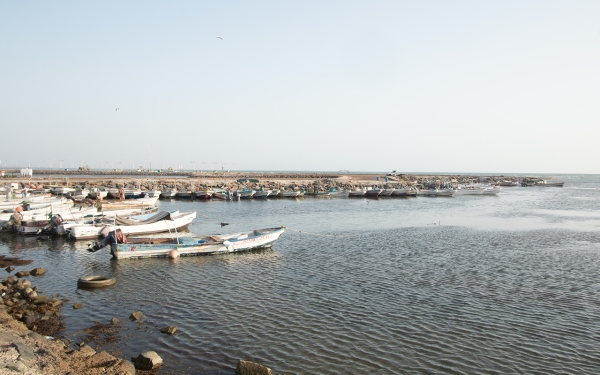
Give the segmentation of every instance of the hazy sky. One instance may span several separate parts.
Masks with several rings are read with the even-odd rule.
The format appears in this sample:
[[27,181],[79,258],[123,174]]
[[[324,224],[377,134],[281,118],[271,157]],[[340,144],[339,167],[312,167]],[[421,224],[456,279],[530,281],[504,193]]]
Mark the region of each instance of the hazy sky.
[[0,6],[0,166],[50,167],[78,165],[131,168],[152,162],[153,169],[180,165],[185,169],[363,171],[600,173],[600,1],[340,1],[1,1]]

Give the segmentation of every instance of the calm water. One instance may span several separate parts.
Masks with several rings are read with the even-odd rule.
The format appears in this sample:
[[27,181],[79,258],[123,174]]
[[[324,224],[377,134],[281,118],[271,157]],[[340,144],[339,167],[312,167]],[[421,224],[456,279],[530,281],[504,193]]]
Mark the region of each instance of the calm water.
[[[114,316],[124,321],[122,352],[125,357],[137,356],[142,351],[155,350],[167,363],[161,373],[175,371],[204,374],[233,374],[238,359],[254,360],[273,368],[277,373],[310,374],[390,374],[395,373],[456,374],[556,374],[560,373],[595,374],[600,372],[600,175],[575,175],[558,177],[568,182],[564,188],[505,188],[499,197],[478,197],[389,199],[319,199],[224,202],[159,202],[162,209],[197,210],[198,219],[189,229],[196,233],[223,233],[285,224],[289,229],[271,250],[222,256],[112,261],[107,250],[92,254],[85,251],[87,241],[76,242],[0,236],[0,254],[20,255],[49,270],[40,285],[43,292],[72,298],[63,310],[68,325],[67,336],[75,338],[96,320],[107,322]],[[76,290],[76,278],[99,274],[117,277],[115,287],[92,291]],[[143,326],[127,321],[128,315],[140,309],[146,316]],[[180,329],[174,337],[161,334],[157,329],[174,324]],[[77,311],[70,308],[72,301],[86,305]],[[222,229],[219,222],[231,223]]]

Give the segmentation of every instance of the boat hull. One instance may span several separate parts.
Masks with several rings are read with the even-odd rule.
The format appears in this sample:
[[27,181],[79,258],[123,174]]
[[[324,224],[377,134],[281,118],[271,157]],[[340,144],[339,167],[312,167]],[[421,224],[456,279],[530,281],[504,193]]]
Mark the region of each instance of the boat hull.
[[271,247],[274,242],[283,234],[285,229],[282,227],[265,230],[270,232],[262,233],[259,230],[257,235],[246,235],[246,238],[235,238],[224,236],[225,240],[221,242],[213,243],[203,243],[187,244],[183,243],[165,244],[140,244],[132,243],[120,244],[116,243],[111,244],[111,254],[117,259],[160,257],[169,257],[169,253],[174,250],[181,256],[210,255],[221,254],[259,249]]

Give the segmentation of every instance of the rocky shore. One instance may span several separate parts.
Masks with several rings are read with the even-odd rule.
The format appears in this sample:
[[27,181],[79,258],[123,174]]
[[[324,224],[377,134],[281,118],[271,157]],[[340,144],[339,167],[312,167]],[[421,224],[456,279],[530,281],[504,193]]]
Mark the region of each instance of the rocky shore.
[[[22,270],[2,280],[0,284],[0,374],[23,374],[30,375],[55,374],[124,375],[143,374],[155,374],[163,365],[163,359],[154,351],[146,351],[129,360],[120,357],[118,352],[97,349],[104,344],[118,342],[118,334],[122,327],[122,322],[114,317],[108,323],[94,322],[94,325],[84,330],[84,339],[76,342],[61,335],[66,326],[60,311],[70,302],[68,298],[50,297],[43,294],[39,286],[33,284],[37,277],[45,275],[46,270],[39,267],[28,271]],[[252,362],[240,360],[235,369],[236,375],[272,375],[271,368]],[[26,266],[32,261],[0,256],[0,266],[9,274],[16,270],[14,266]],[[132,322],[143,324],[143,312],[135,311],[128,317]],[[161,333],[171,335],[176,333],[177,327],[169,326],[159,329]],[[76,302],[71,305],[73,309],[85,308],[82,304]],[[88,343],[96,345],[97,350],[91,347]]]

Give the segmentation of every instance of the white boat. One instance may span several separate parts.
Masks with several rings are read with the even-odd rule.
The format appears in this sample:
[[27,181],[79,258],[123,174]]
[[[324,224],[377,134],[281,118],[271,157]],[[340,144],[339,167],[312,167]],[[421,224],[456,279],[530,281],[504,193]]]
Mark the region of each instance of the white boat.
[[141,208],[154,206],[158,200],[158,197],[150,197],[146,198],[141,198],[121,201],[115,202],[111,202],[107,201],[100,203],[100,206],[103,211],[122,209]]
[[387,189],[383,189],[380,195],[381,196],[391,196],[393,193],[395,189],[393,188],[385,188]]
[[269,195],[269,198],[274,197],[275,197],[279,196],[280,190],[281,189],[273,189]]
[[160,195],[160,198],[171,198],[175,197],[177,193],[177,189],[173,188],[175,189],[165,190],[167,191],[162,191]]
[[280,191],[279,195],[280,197],[293,198],[299,197],[301,193],[300,191]]
[[409,191],[409,188],[397,188],[393,191],[392,196],[406,196]]
[[349,192],[349,197],[361,197],[365,195],[366,193],[366,189],[358,189]]
[[161,193],[162,194],[161,190],[160,190],[152,189],[154,190],[149,190],[145,192],[148,194],[148,197],[160,197]]
[[29,204],[30,209],[34,208],[38,208],[45,207],[49,205],[54,205],[65,204],[72,205],[72,201],[69,200],[63,197],[30,197],[26,198],[12,199],[8,201],[0,201],[0,209],[7,211],[17,209],[15,208],[24,204]]
[[418,189],[416,193],[417,196],[436,196],[437,192],[437,189]]
[[566,182],[550,181],[544,180],[540,180],[535,183],[535,186],[548,187],[563,187],[565,183]]
[[224,235],[213,235],[197,237],[155,238],[146,239],[126,238],[126,243],[119,243],[114,231],[104,240],[94,244],[90,251],[96,251],[108,245],[111,245],[111,253],[115,259],[135,258],[201,255],[210,255],[244,251],[271,247],[274,242],[284,233],[285,227],[277,227]]
[[196,218],[196,211],[181,213],[177,211],[171,212],[162,211],[157,213],[137,216],[129,219],[124,219],[120,217],[115,217],[115,222],[111,224],[77,225],[70,228],[71,237],[78,239],[83,239],[96,238],[102,235],[106,236],[110,232],[119,228],[125,235],[136,234],[143,234],[175,231],[181,229],[186,228]]
[[330,189],[329,194],[332,197],[341,198],[345,198],[349,197],[349,193],[351,193],[347,190],[344,190]]
[[[92,217],[98,213],[96,206],[89,208],[82,209],[76,208],[65,208],[61,209],[57,208],[26,211],[21,212],[22,217],[22,221],[35,221],[46,220],[53,215],[60,214],[64,220],[73,220],[88,217]],[[0,213],[0,224],[2,224],[9,221],[11,213]]]
[[102,198],[106,198],[108,194],[108,190],[105,188],[101,187],[98,187],[94,188],[90,188],[89,190],[89,194],[88,194],[91,199],[98,199],[98,197]]
[[366,196],[369,197],[377,197],[381,194],[383,190],[378,188],[368,188],[365,193]]
[[265,199],[271,194],[271,190],[259,190],[254,193],[253,198],[258,199]]
[[203,189],[201,190],[195,191],[194,194],[193,193],[195,199],[200,199],[207,200],[211,199],[214,192],[211,190],[207,189]]
[[191,191],[178,191],[176,194],[176,198],[183,199],[190,199],[193,197],[194,193]]
[[500,193],[502,189],[498,186],[491,186],[484,189],[483,195],[496,195]]
[[252,190],[238,190],[237,192],[239,197],[243,199],[251,199],[255,195],[256,191]]
[[448,197],[452,197],[456,196],[456,189],[452,188],[445,188],[441,189],[437,189],[436,196]]
[[485,189],[480,187],[472,186],[459,186],[456,191],[457,196],[458,195],[483,195]]
[[72,193],[76,190],[75,189],[67,187],[55,187],[50,191],[55,195],[64,195],[67,193]]

